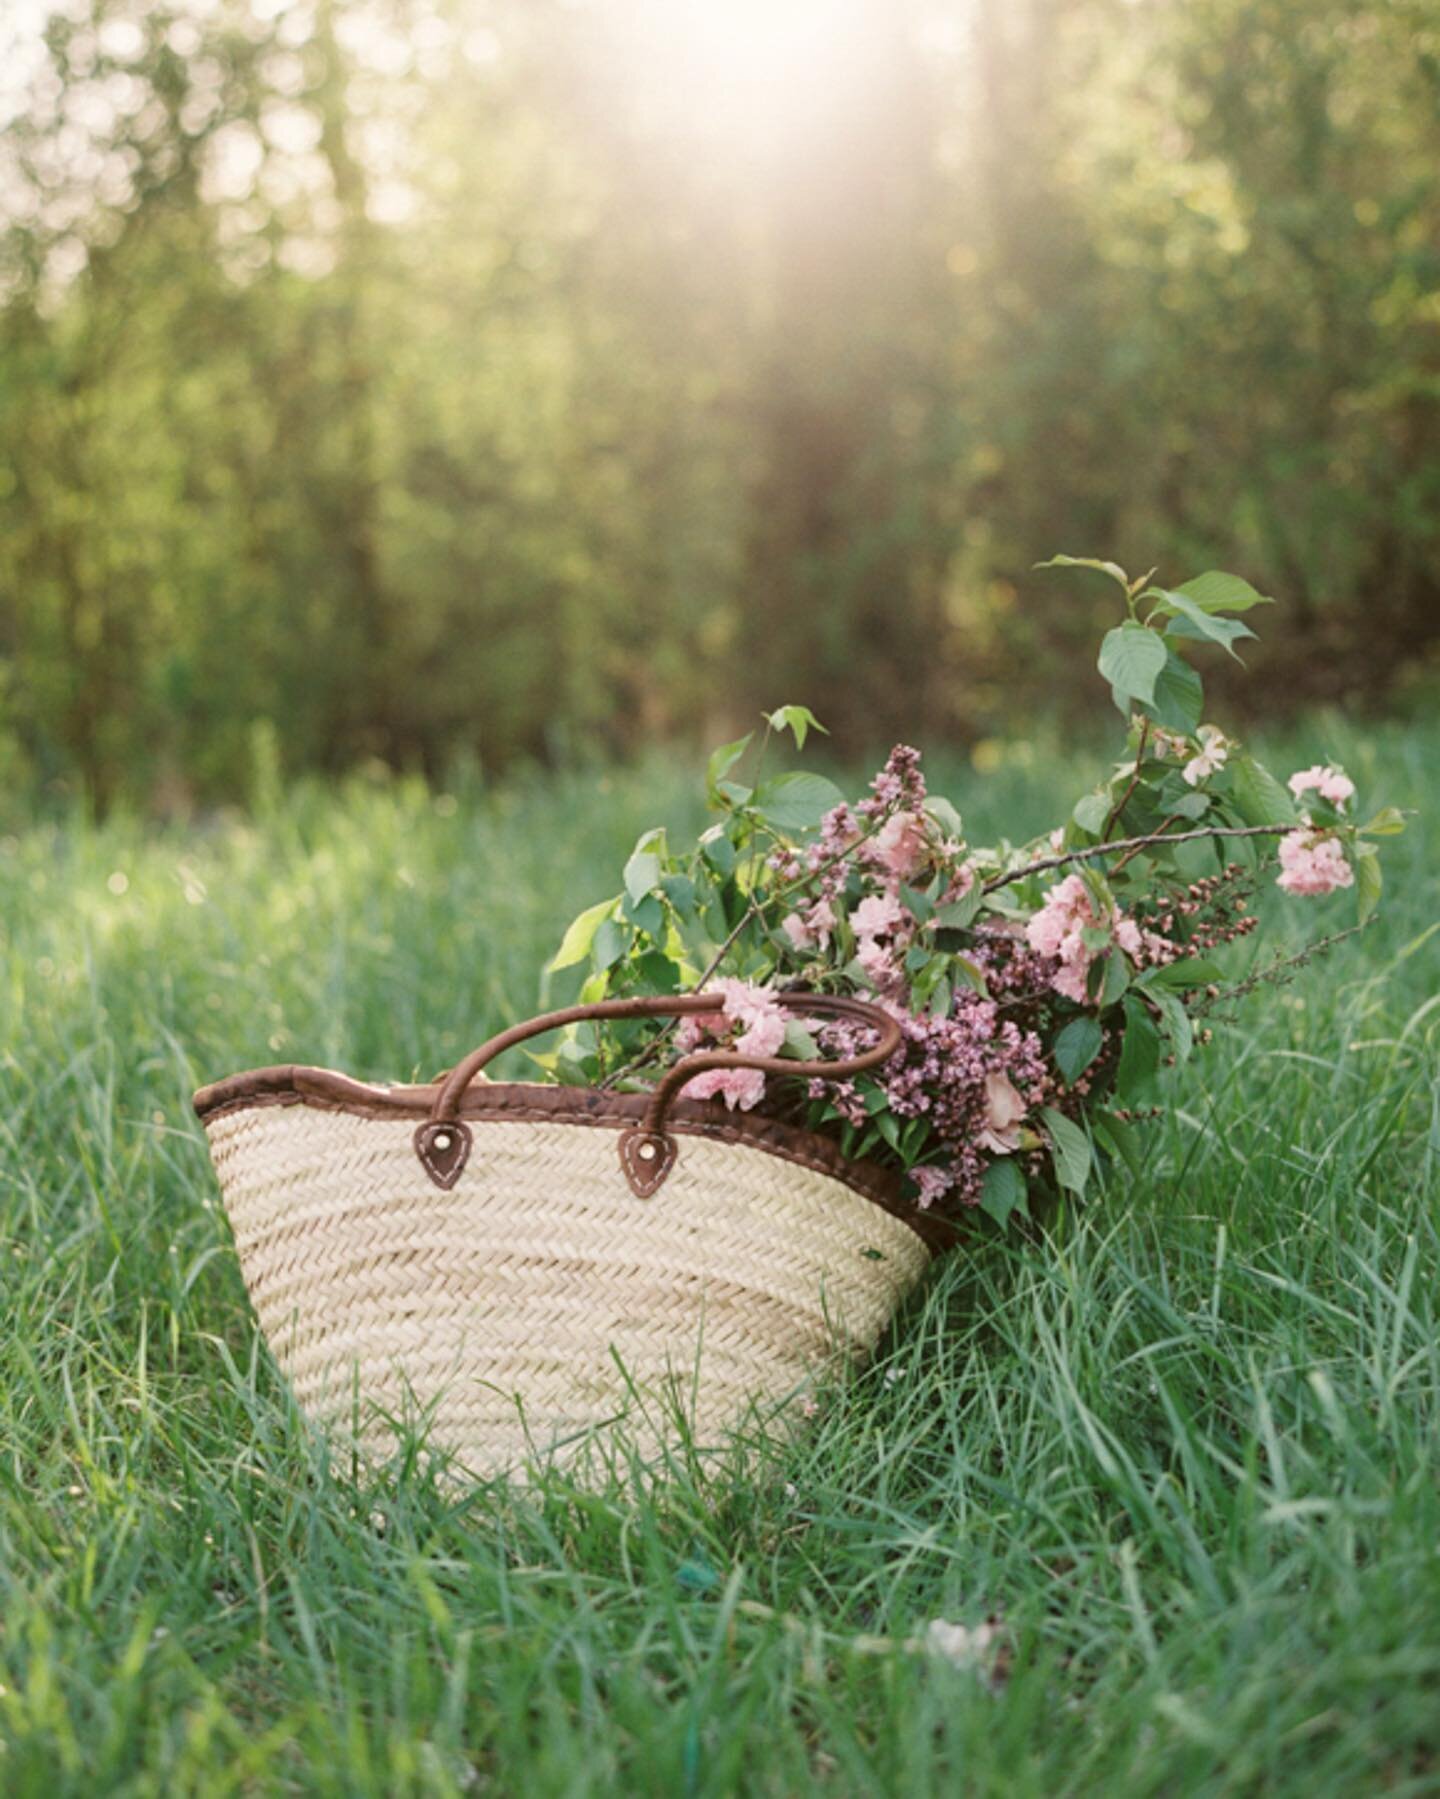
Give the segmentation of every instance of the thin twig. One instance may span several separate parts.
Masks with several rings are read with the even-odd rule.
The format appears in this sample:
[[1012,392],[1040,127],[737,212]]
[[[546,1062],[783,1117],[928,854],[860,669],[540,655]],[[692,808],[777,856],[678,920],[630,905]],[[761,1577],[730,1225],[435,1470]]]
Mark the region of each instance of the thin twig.
[[1278,981],[1284,983],[1287,971],[1303,967],[1316,957],[1340,942],[1366,929],[1374,921],[1373,917],[1367,920],[1321,938],[1290,956],[1276,960],[1229,988],[1221,988],[1212,998],[1208,995],[1194,1006],[1194,1016],[1207,1016],[1215,1007],[1244,997],[1261,986]]
[[1131,780],[1124,793],[1108,815],[1101,833],[1101,841],[1108,839],[1110,830],[1122,815],[1139,782],[1144,755],[1147,745],[1151,721],[1147,716],[1142,720],[1142,728],[1137,747],[1134,767]]
[[1128,852],[1160,842],[1171,844],[1215,838],[1247,838],[1283,835],[1295,828],[1291,823],[1247,827],[1206,827],[1174,834],[1159,832],[1073,850],[1038,860],[993,877],[982,886],[982,894],[988,894],[1033,874],[1060,867],[1072,862],[1086,860],[1123,851]]
[[[1120,872],[1134,857],[1140,853],[1140,847],[1136,846],[1125,852],[1110,871],[1112,877]],[[1159,830],[1159,835],[1164,836],[1168,835],[1168,827],[1174,823],[1180,815],[1172,814],[1162,820]]]

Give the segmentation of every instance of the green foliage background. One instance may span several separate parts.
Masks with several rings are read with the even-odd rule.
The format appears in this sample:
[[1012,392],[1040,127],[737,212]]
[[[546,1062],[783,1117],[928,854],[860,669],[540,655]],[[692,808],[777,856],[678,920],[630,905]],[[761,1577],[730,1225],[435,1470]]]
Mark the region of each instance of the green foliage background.
[[430,771],[729,729],[764,704],[803,698],[855,749],[894,734],[965,743],[1104,701],[1102,683],[1071,678],[1107,601],[1028,569],[1056,548],[1180,572],[1231,566],[1287,602],[1267,631],[1262,699],[1378,700],[1424,680],[1440,627],[1440,27],[1433,0],[856,0],[835,10],[843,54],[759,119],[739,120],[665,35],[685,9],[641,0],[157,0],[66,0],[38,31],[9,25],[0,198],[0,754],[8,793],[36,780],[178,807],[243,791],[259,767],[337,769],[371,756]]

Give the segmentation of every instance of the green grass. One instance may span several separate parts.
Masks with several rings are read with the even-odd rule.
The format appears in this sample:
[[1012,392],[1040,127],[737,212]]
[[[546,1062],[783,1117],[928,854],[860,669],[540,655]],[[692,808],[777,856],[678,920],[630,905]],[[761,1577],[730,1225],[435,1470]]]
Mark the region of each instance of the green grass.
[[[0,842],[0,1791],[39,1794],[868,1793],[1440,1793],[1440,1261],[1436,1179],[1440,883],[1424,818],[1392,851],[1382,918],[1282,992],[1265,992],[1177,1082],[1145,1168],[1033,1243],[989,1241],[950,1261],[898,1322],[875,1366],[836,1387],[805,1437],[745,1461],[693,1460],[648,1499],[636,1483],[448,1493],[403,1464],[362,1486],[308,1442],[254,1333],[188,1094],[198,1081],[259,1062],[307,1059],[389,1078],[433,1071],[536,1002],[536,970],[568,915],[604,892],[642,825],[693,819],[683,770],[537,780],[438,800],[415,785],[356,783],[329,798],[313,791],[190,831],[36,826]],[[1427,804],[1440,733],[1336,727],[1279,752],[1286,767],[1336,749],[1378,803]],[[1044,758],[950,783],[975,831],[1037,828],[1075,791],[1074,767]],[[875,1647],[995,1611],[1004,1614],[1010,1679],[998,1693],[945,1661]],[[1350,918],[1346,900],[1281,912],[1285,930]]]

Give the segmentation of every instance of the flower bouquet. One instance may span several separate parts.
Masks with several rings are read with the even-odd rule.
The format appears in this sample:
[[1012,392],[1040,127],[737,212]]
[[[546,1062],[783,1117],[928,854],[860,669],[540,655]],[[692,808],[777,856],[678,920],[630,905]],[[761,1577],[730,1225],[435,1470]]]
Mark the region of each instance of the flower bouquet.
[[[1377,840],[1404,828],[1393,808],[1357,823],[1355,784],[1339,766],[1313,766],[1282,782],[1203,714],[1203,688],[1191,654],[1254,637],[1245,617],[1268,600],[1242,579],[1212,570],[1171,589],[1105,562],[1062,556],[1045,565],[1096,570],[1118,586],[1117,621],[1101,642],[1097,665],[1127,726],[1124,759],[1048,835],[1024,844],[972,845],[957,807],[928,789],[917,751],[898,745],[858,802],[813,772],[766,772],[772,739],[789,733],[799,751],[821,724],[801,705],[768,713],[764,730],[718,748],[708,761],[708,799],[717,819],[692,847],[676,848],[661,828],[643,834],[623,870],[623,891],[588,908],[570,926],[548,972],[589,964],[581,1002],[702,990],[723,994],[724,1010],[674,1022],[582,1021],[541,1065],[558,1081],[622,1091],[646,1087],[674,1056],[709,1048],[780,1061],[780,1071],[717,1065],[692,1077],[682,1093],[721,1110],[770,1116],[834,1138],[847,1160],[897,1171],[914,1210],[954,1220],[976,1207],[1002,1225],[1046,1196],[1083,1193],[1099,1160],[1137,1164],[1135,1133],[1161,1066],[1183,1063],[1212,1037],[1205,1020],[1219,1004],[1294,966],[1293,955],[1227,984],[1226,951],[1260,928],[1251,901],[1261,880],[1302,898],[1353,888],[1362,925],[1381,893]],[[856,996],[879,1005],[900,1025],[903,1046],[881,1066],[838,1083],[786,1075],[785,1058],[853,1057],[877,1041],[873,1029],[843,1018],[811,1026],[779,1001],[802,993]]]
[[[680,1400],[695,1433],[728,1430],[751,1405],[785,1406],[834,1352],[871,1350],[903,1296],[978,1210],[1003,1226],[1047,1198],[1083,1193],[1099,1160],[1135,1161],[1134,1129],[1162,1063],[1184,1061],[1208,1039],[1211,1009],[1287,966],[1273,961],[1227,984],[1226,953],[1258,929],[1250,900],[1278,854],[1278,886],[1302,897],[1353,887],[1363,921],[1381,890],[1376,840],[1404,826],[1393,810],[1357,824],[1355,786],[1338,766],[1315,766],[1282,783],[1202,716],[1202,683],[1188,656],[1209,644],[1232,654],[1262,596],[1238,578],[1210,572],[1170,590],[1102,563],[1124,603],[1098,657],[1128,731],[1124,760],[1049,836],[1027,844],[972,845],[956,807],[928,790],[917,752],[901,745],[855,804],[819,774],[767,771],[770,740],[822,729],[806,708],[787,705],[709,759],[710,828],[682,851],[660,829],[644,833],[624,867],[621,891],[582,912],[567,931],[550,971],[587,967],[576,1004],[502,1030],[429,1085],[368,1084],[332,1070],[288,1065],[233,1074],[197,1094],[248,1285],[271,1346],[309,1415],[383,1453],[396,1418],[422,1416],[431,1442],[473,1473],[564,1453],[628,1416],[652,1439],[650,1403]],[[535,1055],[545,1079],[492,1081],[485,1071],[502,1052],[560,1028],[559,1046]]]

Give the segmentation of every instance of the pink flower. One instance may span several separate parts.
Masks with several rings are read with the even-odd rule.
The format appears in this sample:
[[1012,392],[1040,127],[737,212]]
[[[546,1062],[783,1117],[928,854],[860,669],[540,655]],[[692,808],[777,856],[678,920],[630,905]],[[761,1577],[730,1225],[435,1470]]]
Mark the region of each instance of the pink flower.
[[797,951],[805,951],[817,947],[819,941],[799,913],[791,912],[781,922],[781,928]]
[[871,896],[861,901],[851,914],[850,923],[858,939],[863,943],[894,932],[910,920],[910,914],[897,898],[888,894],[880,896]]
[[889,948],[871,939],[864,939],[857,949],[856,960],[877,989],[882,992],[896,987],[901,977],[900,970]]
[[935,1165],[912,1169],[911,1175],[918,1189],[916,1204],[922,1209],[928,1209],[935,1201],[944,1197],[954,1185],[954,1176],[949,1170]]
[[1339,810],[1343,810],[1356,791],[1353,781],[1342,770],[1332,765],[1314,765],[1309,769],[1292,774],[1287,784],[1297,800],[1304,792],[1313,789]]
[[899,811],[893,814],[885,823],[872,841],[871,848],[874,858],[896,882],[907,880],[923,865],[926,853],[925,825],[923,818],[912,812]]
[[792,912],[783,919],[781,927],[795,949],[804,952],[821,947],[829,941],[833,928],[833,917],[829,903],[823,898],[818,900],[803,914]]
[[704,1071],[687,1082],[683,1090],[684,1096],[697,1099],[722,1098],[730,1109],[751,1110],[764,1094],[765,1076],[761,1070],[721,1068]]
[[976,872],[973,861],[967,860],[955,870],[942,897],[942,903],[952,903],[966,897],[972,890],[975,884]]
[[771,991],[759,985],[731,978],[716,981],[715,988],[725,995],[725,1016],[742,1027],[733,1042],[737,1053],[759,1056],[774,1056],[783,1044],[786,1026],[785,1014]]
[[1337,838],[1312,831],[1297,830],[1287,834],[1278,845],[1281,871],[1276,884],[1289,894],[1300,896],[1322,896],[1353,884],[1354,873]]
[[1144,953],[1144,942],[1140,928],[1134,920],[1127,917],[1117,916],[1114,926],[1113,935],[1115,941],[1123,951],[1133,959],[1138,961]]
[[1215,726],[1205,725],[1200,728],[1199,735],[1201,746],[1200,752],[1186,763],[1182,771],[1183,779],[1192,787],[1217,772],[1227,760],[1229,744]]
[[687,1054],[696,1049],[707,1040],[709,1029],[705,1019],[714,1016],[709,1014],[699,1015],[690,1014],[682,1018],[678,1024],[675,1036],[675,1048],[681,1054]]
[[984,1083],[984,1125],[977,1137],[977,1144],[995,1154],[1011,1154],[1020,1146],[1019,1125],[1027,1110],[1027,1103],[1005,1073],[992,1071],[986,1075]]
[[1099,912],[1089,888],[1079,875],[1069,875],[1048,892],[1041,910],[1029,920],[1024,933],[1032,949],[1061,963],[1051,980],[1053,989],[1080,1004],[1088,1002],[1087,975],[1097,952],[1085,942],[1085,931],[1108,930],[1117,946],[1138,961],[1150,949],[1158,960],[1167,945],[1151,933],[1143,933],[1135,922],[1117,911]]

